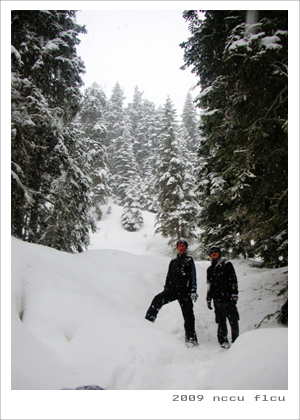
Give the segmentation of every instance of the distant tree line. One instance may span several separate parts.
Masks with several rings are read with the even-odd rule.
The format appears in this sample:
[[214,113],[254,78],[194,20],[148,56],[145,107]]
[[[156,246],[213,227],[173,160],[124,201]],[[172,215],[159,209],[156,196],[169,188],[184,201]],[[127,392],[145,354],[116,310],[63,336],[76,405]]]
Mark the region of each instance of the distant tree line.
[[75,11],[12,11],[12,235],[27,241],[42,244],[70,252],[80,252],[88,247],[90,232],[95,232],[97,219],[102,217],[101,207],[110,196],[123,207],[122,226],[129,231],[139,230],[143,223],[143,209],[156,213],[156,230],[172,242],[182,236],[199,244],[199,250],[205,255],[208,246],[215,243],[234,256],[260,256],[269,266],[287,265],[287,12],[277,11],[260,12],[253,23],[246,23],[245,11],[217,11],[205,13],[206,19],[201,21],[197,11],[186,11],[183,15],[188,22],[192,36],[183,44],[185,67],[191,66],[199,78],[199,93],[195,102],[188,91],[180,120],[169,96],[163,107],[156,108],[154,104],[143,97],[143,93],[136,87],[131,101],[126,107],[124,93],[117,81],[108,99],[99,84],[95,83],[81,92],[84,64],[77,55],[78,35],[86,32],[85,27],[77,24]]

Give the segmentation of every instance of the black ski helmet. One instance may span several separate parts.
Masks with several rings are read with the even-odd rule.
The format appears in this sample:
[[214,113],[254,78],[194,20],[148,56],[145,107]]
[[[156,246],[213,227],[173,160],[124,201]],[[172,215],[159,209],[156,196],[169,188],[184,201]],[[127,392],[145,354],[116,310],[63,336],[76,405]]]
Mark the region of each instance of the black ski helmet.
[[219,253],[221,256],[221,251],[219,247],[215,246],[212,246],[209,251],[209,255],[211,255],[212,252],[215,251]]
[[180,243],[186,244],[185,245],[187,249],[188,247],[188,243],[185,239],[181,238],[177,241],[176,245],[176,249]]

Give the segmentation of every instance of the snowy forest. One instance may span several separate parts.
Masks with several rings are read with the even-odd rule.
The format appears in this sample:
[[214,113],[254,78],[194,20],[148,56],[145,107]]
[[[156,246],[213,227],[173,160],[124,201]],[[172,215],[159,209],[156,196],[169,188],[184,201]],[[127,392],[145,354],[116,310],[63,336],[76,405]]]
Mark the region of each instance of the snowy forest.
[[187,92],[183,110],[175,110],[171,97],[166,98],[164,106],[158,107],[143,96],[143,86],[136,86],[131,102],[125,106],[125,97],[118,80],[108,98],[101,87],[105,80],[98,80],[83,90],[84,63],[78,55],[79,34],[87,33],[87,28],[76,23],[76,11],[14,10],[11,15],[12,118],[11,137],[12,174],[11,189],[11,228],[13,237],[72,253],[82,252],[89,246],[90,234],[96,231],[96,223],[102,218],[101,207],[111,198],[124,209],[120,220],[124,229],[135,233],[143,224],[142,210],[155,213],[156,230],[172,244],[181,236],[198,246],[199,255],[206,259],[208,246],[218,245],[232,258],[258,258],[268,267],[282,267],[288,265],[288,36],[288,10],[269,10],[249,13],[235,10],[207,11],[203,20],[197,10],[184,11],[182,17],[189,25],[190,37],[180,43],[184,64],[181,71],[191,71],[197,75],[198,83],[193,92]]

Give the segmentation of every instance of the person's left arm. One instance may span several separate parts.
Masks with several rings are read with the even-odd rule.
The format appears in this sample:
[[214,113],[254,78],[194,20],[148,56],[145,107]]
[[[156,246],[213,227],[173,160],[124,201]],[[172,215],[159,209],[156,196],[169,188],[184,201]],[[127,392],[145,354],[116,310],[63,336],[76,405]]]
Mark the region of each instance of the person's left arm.
[[231,292],[232,300],[236,302],[237,302],[238,298],[238,285],[237,276],[234,268],[232,263],[229,260],[226,264],[226,268],[227,274],[228,279],[231,286]]
[[191,275],[191,297],[194,303],[195,302],[196,302],[198,297],[197,290],[197,286],[196,271],[195,264],[192,258],[191,257],[190,263],[191,267],[190,277]]
[[197,286],[196,269],[195,264],[193,260],[191,260],[191,266],[192,264],[191,271],[191,293],[196,293],[197,291]]

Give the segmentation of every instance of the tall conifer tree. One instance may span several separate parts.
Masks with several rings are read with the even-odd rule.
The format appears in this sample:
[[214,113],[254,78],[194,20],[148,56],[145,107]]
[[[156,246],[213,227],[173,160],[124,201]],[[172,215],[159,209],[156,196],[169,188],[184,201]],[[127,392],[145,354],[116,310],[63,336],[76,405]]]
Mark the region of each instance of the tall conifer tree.
[[107,155],[105,146],[107,133],[104,117],[107,104],[106,97],[102,89],[98,84],[94,82],[91,87],[87,88],[85,91],[83,100],[78,117],[83,132],[84,138],[88,152],[90,165],[91,166],[90,173],[93,185],[92,194],[92,202],[99,219],[101,216],[101,212],[100,205],[107,203],[107,198],[111,193],[109,186],[109,173],[107,165]]
[[78,136],[72,121],[79,109],[81,97],[80,88],[82,84],[81,75],[84,71],[84,65],[81,59],[77,56],[76,47],[79,43],[78,35],[85,32],[85,28],[75,23],[75,11],[23,11],[12,11],[12,127],[12,234],[20,239],[43,244],[69,251],[80,251],[88,244],[88,230],[93,228],[93,222],[89,216],[90,200],[90,183],[85,162],[80,162],[81,156],[85,156],[86,151]]
[[245,256],[262,256],[266,264],[283,265],[287,262],[287,11],[260,11],[256,14],[251,13],[252,22],[248,20],[249,14],[245,11],[205,11],[205,20],[200,20],[197,11],[185,11],[184,16],[189,22],[192,35],[187,42],[183,43],[186,66],[193,66],[192,71],[198,75],[202,91],[198,96],[198,105],[201,109],[201,139],[199,149],[200,166],[199,183],[202,193],[200,227],[204,229],[202,243],[204,254],[211,243],[218,243],[234,256],[241,254]]
[[176,117],[176,112],[173,106],[172,100],[168,97],[164,106],[161,127],[159,157],[157,169],[155,186],[157,191],[158,210],[156,220],[158,227],[156,231],[161,233],[165,237],[170,237],[170,243],[183,236],[187,239],[195,239],[195,234],[194,230],[195,226],[196,207],[190,199],[192,195],[190,188],[188,169],[184,154],[179,142],[179,129]]
[[139,88],[136,86],[134,90],[133,100],[128,106],[126,110],[126,115],[130,118],[131,126],[131,133],[133,141],[133,148],[137,163],[140,167],[147,153],[146,149],[145,128],[143,124],[144,112],[144,105],[143,92],[140,92]]
[[182,122],[189,135],[187,146],[191,151],[196,152],[198,144],[199,138],[199,125],[200,123],[198,118],[195,104],[194,104],[192,96],[190,92],[188,92],[185,101],[183,109],[182,118]]
[[119,149],[115,157],[115,167],[116,173],[113,175],[112,180],[116,199],[122,205],[126,196],[126,190],[129,184],[133,183],[134,181],[138,189],[140,182],[138,167],[133,150],[133,141],[130,130],[130,124],[128,120],[126,120],[127,122],[124,127],[122,135],[118,139]]
[[124,228],[125,229],[131,232],[135,232],[139,230],[143,223],[143,216],[141,211],[140,198],[140,191],[138,191],[137,186],[135,180],[131,178],[128,183],[125,192],[126,195],[123,201],[123,210],[121,218],[121,222]]
[[107,130],[107,141],[108,163],[109,169],[112,175],[116,173],[115,166],[115,156],[120,146],[118,140],[122,135],[124,128],[126,112],[125,113],[124,104],[125,96],[123,91],[118,81],[114,87],[110,98],[107,105],[107,109],[105,114],[105,118]]

